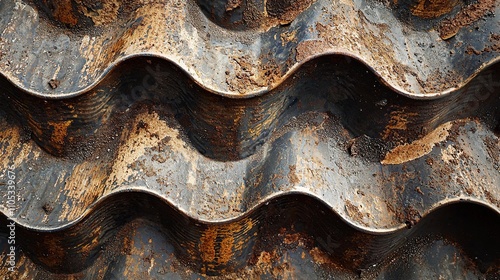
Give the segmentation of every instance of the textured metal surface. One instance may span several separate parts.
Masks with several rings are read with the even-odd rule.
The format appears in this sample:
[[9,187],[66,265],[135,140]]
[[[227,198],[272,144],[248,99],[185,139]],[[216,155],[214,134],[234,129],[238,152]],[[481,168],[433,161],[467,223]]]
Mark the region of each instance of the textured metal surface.
[[[76,279],[196,278],[210,275],[222,278],[364,278],[368,279],[435,278],[500,278],[500,85],[499,80],[500,6],[497,1],[401,1],[393,4],[370,1],[110,1],[93,3],[81,0],[1,1],[0,6],[0,165],[1,217],[0,242],[4,261],[9,257],[7,218],[16,222],[17,248],[17,270],[12,274],[4,264],[0,276],[15,279]],[[16,198],[14,211],[8,207],[8,168],[15,174]]]

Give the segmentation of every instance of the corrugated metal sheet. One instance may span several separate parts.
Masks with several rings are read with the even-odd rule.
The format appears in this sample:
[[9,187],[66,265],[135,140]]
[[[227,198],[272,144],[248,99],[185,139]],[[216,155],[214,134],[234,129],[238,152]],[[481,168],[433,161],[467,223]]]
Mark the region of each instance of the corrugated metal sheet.
[[380,2],[372,0],[222,1],[172,1],[0,0],[0,190],[1,277],[8,279],[149,279],[182,278],[381,279],[500,279],[500,70],[500,6],[496,0],[458,1],[410,1]]

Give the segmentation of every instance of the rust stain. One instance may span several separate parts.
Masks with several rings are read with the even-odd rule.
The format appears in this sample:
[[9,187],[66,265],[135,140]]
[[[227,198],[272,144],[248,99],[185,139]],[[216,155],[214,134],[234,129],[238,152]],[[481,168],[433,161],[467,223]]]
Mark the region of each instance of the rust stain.
[[29,162],[35,160],[40,156],[41,150],[39,146],[32,141],[25,143],[21,141],[22,137],[21,130],[16,126],[11,127],[6,122],[0,122],[0,143],[9,143],[8,145],[4,145],[0,150],[0,154],[8,158],[15,154],[16,156],[8,160],[4,160],[0,161],[0,166],[3,170],[7,170],[7,166],[10,165],[20,166],[24,162]]
[[73,27],[74,26],[78,23],[78,20],[74,13],[71,0],[53,0],[51,4],[54,5],[55,9],[54,8],[53,14],[54,18],[62,23],[67,24]]
[[45,239],[43,242],[44,247],[46,250],[46,254],[44,254],[48,257],[43,258],[42,262],[49,267],[55,267],[59,266],[63,264],[65,259],[65,251],[61,246],[59,240],[50,238],[49,239]]
[[263,251],[259,254],[256,265],[270,265],[275,257],[276,252],[271,252]]
[[297,175],[296,172],[296,166],[294,165],[289,165],[289,169],[288,178],[291,184],[295,185],[300,182],[300,180]]
[[326,51],[330,48],[326,42],[318,40],[307,40],[309,41],[304,41],[300,43],[299,44],[296,48],[296,56],[295,58],[297,62],[300,62],[310,57],[314,54],[321,53]]
[[468,26],[473,23],[485,16],[488,12],[492,12],[495,8],[495,4],[496,0],[478,0],[477,2],[469,5],[465,7],[456,15],[452,18],[450,18],[443,20],[438,28],[439,34],[444,41],[453,37],[459,32],[461,28]]
[[113,0],[103,1],[100,2],[102,6],[98,8],[90,8],[88,4],[84,3],[89,1],[75,0],[78,5],[80,12],[86,16],[91,19],[96,26],[104,25],[112,23],[116,21],[118,16],[118,12],[121,7],[120,1]]
[[401,164],[413,160],[417,159],[431,152],[434,146],[439,143],[447,139],[449,131],[452,127],[452,122],[448,122],[441,125],[428,134],[422,138],[414,141],[412,143],[399,146],[396,147],[387,153],[385,157],[381,162],[383,164]]
[[273,18],[277,19],[280,25],[286,25],[291,23],[297,16],[310,7],[314,0],[297,0],[293,1],[271,0],[264,1],[267,15]]
[[217,235],[217,228],[213,226],[211,226],[203,232],[202,236],[200,239],[199,249],[201,258],[203,262],[207,263],[211,263],[215,260],[216,254],[216,249],[215,247]]
[[328,254],[327,254],[317,247],[313,247],[309,252],[312,258],[315,263],[320,265],[325,264],[330,264],[331,262],[330,258],[329,258]]
[[419,114],[415,113],[411,113],[402,111],[392,111],[390,114],[390,120],[383,133],[383,139],[389,139],[394,132],[394,131],[398,130],[403,131],[407,130],[407,126],[410,119],[415,117]]
[[242,0],[228,0],[227,4],[226,2],[225,11],[228,12],[229,12],[242,6]]
[[234,256],[235,252],[241,251],[245,247],[249,237],[245,234],[254,226],[253,220],[247,218],[235,223],[210,226],[203,231],[197,247],[199,252],[200,257],[204,264],[203,270],[212,269],[218,265],[226,265]]
[[496,138],[496,139],[490,136],[484,139],[484,143],[486,146],[488,154],[492,161],[493,162],[495,162],[500,165],[500,138]]
[[354,205],[351,201],[347,200],[345,200],[345,209],[347,213],[351,218],[355,219],[355,221],[361,223],[365,225],[365,224],[363,221],[364,216],[358,208],[358,206]]
[[275,61],[271,60],[266,63],[261,62],[270,58],[264,56],[254,59],[247,55],[243,56],[234,56],[230,57],[230,61],[233,67],[234,71],[226,71],[226,83],[231,91],[239,92],[241,95],[256,87],[265,88],[271,87],[278,81],[280,74],[280,68]]
[[289,32],[285,32],[280,35],[281,42],[283,47],[285,47],[287,43],[291,42],[296,41],[296,38],[297,30],[296,30]]
[[[361,54],[360,58],[370,65],[379,65],[376,71],[400,81],[402,87],[409,87],[406,75],[412,69],[396,60],[397,56],[393,46],[390,42],[393,40],[388,35],[389,26],[386,24],[378,24],[376,29],[373,28],[373,24],[367,19],[364,13],[355,7],[352,1],[345,0],[341,0],[338,5],[346,5],[345,13],[333,14],[330,23],[316,23],[315,28],[318,33],[319,41],[301,46],[299,45],[297,52],[296,59],[300,60],[304,59],[306,54],[313,55],[317,55],[326,50],[331,50],[336,52]],[[370,55],[364,55],[367,49],[371,50]],[[346,26],[346,22],[350,22],[352,27]],[[385,61],[384,65],[380,65],[379,61]],[[363,37],[363,41],[358,39]]]
[[51,143],[58,148],[62,148],[62,147],[65,143],[65,141],[67,134],[68,127],[70,126],[73,121],[74,120],[67,120],[69,121],[55,122],[51,122],[49,121],[48,123],[53,129],[51,137]]
[[233,250],[234,238],[232,235],[228,235],[224,237],[223,238],[220,245],[220,255],[219,262],[223,264],[229,263],[227,262],[232,259],[233,254]]
[[420,0],[416,5],[412,7],[411,11],[413,15],[423,18],[428,19],[432,19],[437,18],[446,14],[450,12],[455,6],[459,4],[459,1],[455,0]]

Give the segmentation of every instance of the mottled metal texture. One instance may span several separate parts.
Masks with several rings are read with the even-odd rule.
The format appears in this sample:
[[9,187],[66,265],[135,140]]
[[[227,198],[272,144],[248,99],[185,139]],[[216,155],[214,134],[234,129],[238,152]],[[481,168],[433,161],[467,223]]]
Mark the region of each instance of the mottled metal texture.
[[[500,4],[496,0],[456,1],[295,0],[192,0],[176,1],[0,0],[0,211],[1,279],[194,279],[210,277],[225,279],[273,278],[288,279],[500,279]],[[16,225],[16,272],[8,271],[10,222]],[[10,205],[9,186],[15,184],[16,201]]]

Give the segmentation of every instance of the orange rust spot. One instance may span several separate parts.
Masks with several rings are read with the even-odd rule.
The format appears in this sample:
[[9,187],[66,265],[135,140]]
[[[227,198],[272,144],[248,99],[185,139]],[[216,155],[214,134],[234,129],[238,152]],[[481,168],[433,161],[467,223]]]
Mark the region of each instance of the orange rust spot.
[[209,263],[214,261],[215,259],[216,252],[215,245],[217,235],[217,231],[216,227],[209,227],[202,235],[201,240],[200,238],[199,250],[201,254],[201,259],[205,262]]
[[412,117],[414,117],[418,115],[417,113],[409,113],[402,111],[392,111],[391,114],[389,122],[385,129],[383,133],[383,139],[388,139],[393,134],[394,130],[405,130],[407,129],[408,119]]
[[329,49],[329,45],[326,42],[318,40],[307,40],[309,41],[304,41],[300,43],[299,44],[296,48],[296,56],[295,58],[297,62],[300,62],[315,54],[324,52]]
[[262,251],[259,256],[258,258],[257,265],[270,265],[275,257],[275,252],[271,252]]
[[96,26],[110,24],[116,21],[118,17],[119,10],[121,7],[121,1],[111,0],[106,1],[102,1],[102,8],[98,9],[88,9],[82,0],[77,0],[80,12],[86,16],[91,19]]
[[225,264],[232,258],[233,254],[233,248],[234,238],[231,236],[226,236],[226,237],[222,239],[220,246],[220,254],[219,263]]
[[246,234],[254,225],[252,220],[247,218],[239,222],[230,224],[210,226],[202,233],[198,247],[204,266],[203,270],[212,269],[219,265],[226,265],[233,257],[235,252],[241,251],[248,242],[249,236]]
[[324,252],[317,247],[315,247],[309,251],[309,253],[313,259],[314,263],[321,265],[323,264],[327,264],[331,262],[329,256]]
[[459,4],[459,1],[455,0],[420,0],[411,10],[412,14],[421,18],[430,19],[437,18],[446,14],[450,12],[455,6]]
[[358,207],[359,206],[354,205],[351,201],[347,200],[345,200],[345,207],[346,211],[349,216],[350,217],[356,220],[356,222],[362,223],[364,224],[363,220],[364,216],[360,211]]
[[455,36],[459,32],[461,28],[466,27],[475,22],[479,20],[483,17],[489,12],[494,10],[496,6],[496,0],[478,0],[477,2],[466,6],[457,14],[452,18],[448,18],[442,21],[438,28],[439,34],[442,40],[447,40]]
[[51,137],[51,142],[58,147],[62,147],[64,145],[66,136],[67,136],[67,130],[70,125],[71,125],[72,121],[73,120],[67,120],[69,121],[57,122],[48,122],[49,125],[53,127],[53,131]]
[[73,9],[72,5],[71,0],[54,0],[52,4],[53,4],[55,8],[53,12],[53,14],[54,18],[62,23],[67,24],[71,26],[74,26],[79,22],[73,13]]
[[381,164],[399,164],[407,162],[421,157],[431,152],[434,146],[438,143],[444,141],[448,136],[453,123],[449,122],[440,126],[427,135],[420,139],[416,140],[409,144],[406,144],[396,147],[387,153]]

